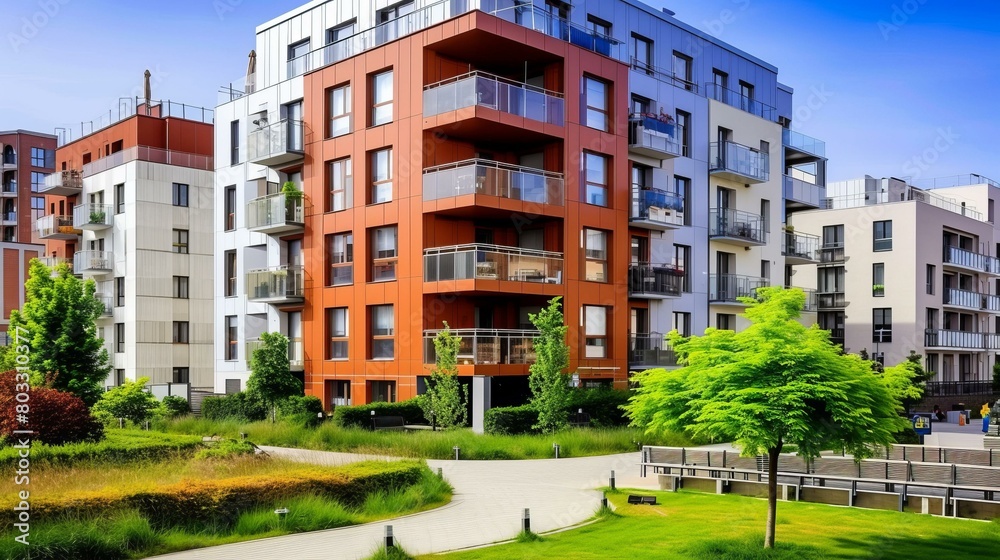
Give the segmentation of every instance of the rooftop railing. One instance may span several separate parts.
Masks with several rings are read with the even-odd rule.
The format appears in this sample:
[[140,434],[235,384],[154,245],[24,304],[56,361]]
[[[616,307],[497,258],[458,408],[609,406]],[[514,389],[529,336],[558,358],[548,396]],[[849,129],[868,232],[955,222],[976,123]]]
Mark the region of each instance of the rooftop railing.
[[958,200],[938,195],[938,194],[908,186],[905,193],[900,194],[898,198],[890,198],[890,194],[885,192],[874,192],[856,193],[823,198],[822,209],[835,209],[854,208],[899,202],[916,201],[943,209],[953,213],[979,221],[985,221],[982,213],[978,211],[973,207]]
[[[125,97],[120,99],[117,107],[90,121],[81,122],[78,130],[74,127],[56,129],[57,143],[59,147],[94,133],[137,115],[149,116],[159,118],[176,118],[214,125],[214,110],[170,101],[151,100],[147,106],[146,99],[139,97]],[[74,132],[78,133],[76,138],[73,137]]]

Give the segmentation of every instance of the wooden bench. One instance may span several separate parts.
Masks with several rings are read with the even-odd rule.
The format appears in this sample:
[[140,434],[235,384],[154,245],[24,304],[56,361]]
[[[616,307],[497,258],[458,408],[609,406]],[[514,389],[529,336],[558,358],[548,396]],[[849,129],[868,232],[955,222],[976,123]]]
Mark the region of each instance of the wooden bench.
[[627,499],[628,504],[633,504],[637,505],[641,504],[656,505],[657,503],[655,496],[629,495]]
[[405,423],[402,416],[375,416],[371,418],[372,426],[372,430],[377,431],[385,430],[402,431],[405,429]]

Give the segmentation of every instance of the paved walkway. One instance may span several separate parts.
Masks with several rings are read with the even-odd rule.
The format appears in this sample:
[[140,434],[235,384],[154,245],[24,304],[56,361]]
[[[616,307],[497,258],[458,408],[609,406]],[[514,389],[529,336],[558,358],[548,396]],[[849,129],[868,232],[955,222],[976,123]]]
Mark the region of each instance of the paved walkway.
[[[175,560],[241,560],[273,558],[294,558],[298,560],[362,559],[370,555],[382,542],[385,525],[391,524],[399,544],[412,554],[425,554],[482,545],[513,538],[520,531],[523,508],[530,508],[532,531],[544,532],[577,524],[591,517],[599,507],[601,495],[595,488],[607,486],[611,470],[616,470],[616,484],[621,487],[651,487],[655,479],[640,479],[638,465],[640,457],[637,452],[617,455],[566,459],[514,461],[426,461],[435,472],[439,467],[455,490],[452,502],[441,508],[400,518],[363,525],[270,538],[164,555],[155,558]],[[338,465],[367,459],[386,460],[390,458],[296,449],[264,447],[272,455],[293,460],[328,465]]]

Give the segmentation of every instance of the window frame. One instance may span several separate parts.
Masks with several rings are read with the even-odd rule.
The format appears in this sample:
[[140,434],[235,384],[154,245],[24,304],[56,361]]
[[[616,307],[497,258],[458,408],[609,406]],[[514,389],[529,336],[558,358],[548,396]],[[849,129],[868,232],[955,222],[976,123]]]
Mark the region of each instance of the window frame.
[[125,323],[115,323],[115,353],[124,353],[126,344]]
[[237,316],[233,315],[229,315],[224,318],[225,339],[226,343],[224,361],[237,361],[239,358],[239,342],[238,323]]
[[[326,132],[326,138],[336,138],[350,133],[352,128],[351,125],[351,112],[352,94],[350,82],[346,82],[331,87],[327,89],[326,101],[327,118],[328,126]],[[339,103],[335,102],[335,95],[341,91],[341,99]],[[342,126],[338,130],[338,125],[344,122],[346,120],[346,126]]]
[[[388,203],[393,201],[393,192],[394,188],[393,181],[393,151],[392,147],[387,147],[369,152],[369,173],[370,181],[369,204],[373,205]],[[383,154],[384,156],[385,169],[381,169],[381,163],[383,163]],[[388,198],[385,198],[385,194],[386,186],[388,191]]]
[[[332,361],[344,361],[349,359],[349,353],[350,349],[349,338],[350,327],[349,318],[349,307],[343,307],[327,308],[327,334],[329,343],[327,346],[327,354],[326,359]],[[338,312],[342,312],[343,316],[343,332],[341,333],[336,331],[336,323],[335,318]]]
[[190,276],[173,276],[173,299],[190,299],[189,289],[190,289]]
[[885,263],[880,262],[872,264],[872,297],[885,297]]
[[[327,162],[327,187],[329,195],[328,200],[328,212],[338,212],[350,209],[353,205],[353,169],[352,158],[349,156]],[[338,207],[338,198],[342,198],[342,207]]]
[[173,383],[186,384],[190,384],[190,367],[172,367],[172,375]]
[[[369,305],[370,311],[369,315],[371,322],[370,334],[372,342],[371,347],[371,360],[377,360],[382,361],[395,359],[395,315],[393,304]],[[388,328],[383,327],[379,328],[377,315],[380,310],[384,312],[387,308],[391,313],[391,318],[392,326]],[[378,345],[386,345],[392,351],[386,355],[379,355],[378,349]]]
[[125,287],[125,277],[120,276],[114,278],[114,287],[115,307],[124,307],[126,298]]
[[180,183],[172,183],[172,205],[176,207],[189,207],[189,184]]
[[872,222],[873,240],[873,251],[877,252],[892,251],[892,220],[882,220]]
[[[590,282],[609,283],[608,269],[610,257],[608,248],[610,244],[609,239],[610,235],[608,231],[594,228],[584,227],[582,231],[583,236],[584,266],[584,280]],[[591,239],[598,239],[602,240],[604,246],[599,249],[590,249],[590,243]],[[600,278],[591,275],[591,268],[600,268],[600,270],[594,270],[595,273],[600,272]]]
[[231,185],[224,188],[224,212],[225,218],[224,231],[233,231],[237,229],[236,206],[236,185]]
[[[684,89],[688,91],[693,91],[694,84],[693,75],[693,58],[690,56],[675,50],[673,50],[671,60],[671,75],[676,86],[678,81]],[[679,63],[683,64],[683,76],[678,76],[677,71]]]
[[[892,307],[884,308],[872,308],[872,343],[892,343]],[[880,341],[879,334],[880,326],[883,331],[888,330],[888,336],[883,332]]]
[[[398,225],[391,225],[374,228],[371,231],[371,264],[372,282],[377,282],[394,281],[397,279],[396,270],[398,263],[399,250],[398,239]],[[393,249],[379,249],[379,232],[391,230],[393,243]],[[387,274],[391,270],[391,277]],[[387,254],[391,251],[392,254]]]
[[[648,75],[652,75],[654,71],[653,55],[654,57],[653,41],[633,32],[630,36],[630,65],[634,68],[644,71]],[[645,59],[644,61],[639,58],[640,50],[640,46],[642,46],[643,55]]]
[[[610,341],[608,325],[610,312],[608,307],[596,305],[583,305],[582,313],[583,317],[584,359],[606,359],[610,358]],[[592,320],[596,321],[603,314],[603,328],[592,331],[591,327],[596,326]],[[602,330],[602,332],[597,332],[597,330]],[[592,318],[591,313],[595,314]]]
[[172,326],[172,338],[173,344],[190,344],[190,323],[187,321],[173,321]]
[[[328,261],[329,265],[329,271],[327,277],[327,286],[341,286],[353,284],[354,278],[353,272],[354,254],[353,232],[340,232],[342,233],[328,234],[326,236]],[[349,269],[348,280],[338,282],[337,269]],[[338,245],[338,239],[343,246],[343,251],[339,252],[336,250]],[[343,254],[339,258],[337,254]]]
[[[394,69],[390,68],[370,74],[369,87],[371,98],[370,126],[373,127],[379,126],[393,122],[394,118],[394,108],[393,106],[395,93],[394,80]],[[380,94],[385,93],[378,89],[381,81],[388,74],[389,94],[388,100],[384,99],[380,100]],[[379,117],[379,112],[387,107],[387,113]]]
[[228,250],[224,252],[224,271],[226,282],[224,286],[224,297],[235,297],[238,293],[237,287],[238,283],[238,258],[236,250]]
[[[584,104],[583,102],[584,115],[583,124],[589,128],[606,132],[610,130],[610,126],[613,121],[613,116],[611,112],[612,84],[605,80],[586,74],[583,77],[583,82]],[[603,88],[603,99],[601,99],[601,105],[596,105],[592,103],[591,84],[595,84]],[[591,123],[591,116],[601,119],[601,126],[596,126]]]
[[189,230],[183,229],[172,229],[172,236],[173,241],[172,246],[172,252],[176,254],[189,254]]
[[[611,184],[609,171],[612,167],[609,156],[600,153],[588,151],[583,151],[583,199],[586,204],[608,208],[611,208],[610,192],[611,194]],[[592,161],[591,157],[603,162],[603,183],[596,177],[591,176],[589,163]],[[595,199],[599,197],[603,197],[603,202],[592,200],[591,194],[595,194]]]

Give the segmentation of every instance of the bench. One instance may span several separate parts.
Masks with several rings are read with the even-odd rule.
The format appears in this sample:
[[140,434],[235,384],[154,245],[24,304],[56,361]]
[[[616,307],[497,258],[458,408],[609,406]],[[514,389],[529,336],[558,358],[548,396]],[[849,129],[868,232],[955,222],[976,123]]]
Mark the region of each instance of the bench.
[[589,413],[578,413],[571,416],[569,420],[569,425],[572,427],[589,427],[591,419]]
[[373,416],[371,420],[372,426],[372,430],[376,431],[385,430],[403,431],[405,428],[405,423],[402,416]]
[[638,505],[640,504],[657,505],[656,496],[628,495],[627,500],[628,504],[634,504]]

